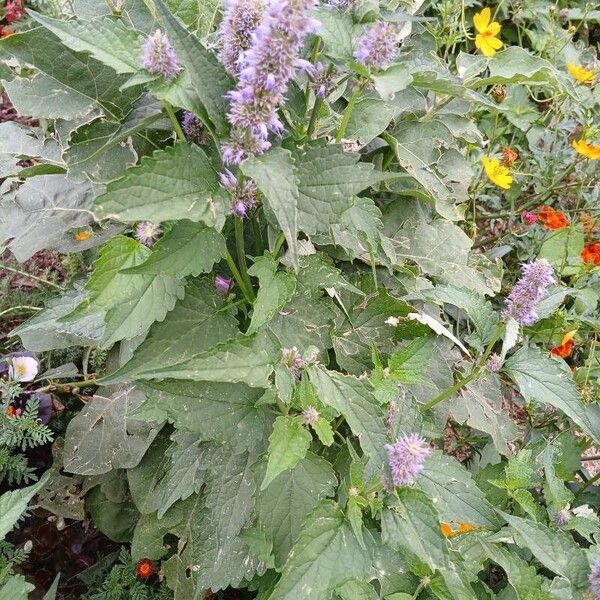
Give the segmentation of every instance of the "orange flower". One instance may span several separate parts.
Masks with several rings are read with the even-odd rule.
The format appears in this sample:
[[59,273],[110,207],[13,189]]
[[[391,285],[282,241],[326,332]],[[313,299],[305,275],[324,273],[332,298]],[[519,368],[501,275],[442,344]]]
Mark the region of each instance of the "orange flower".
[[596,145],[585,141],[584,139],[580,139],[572,142],[572,146],[576,151],[579,154],[591,160],[600,160],[600,145]]
[[448,523],[443,522],[440,524],[440,528],[443,536],[446,538],[452,537],[455,533],[453,527]]
[[136,569],[136,573],[139,579],[146,580],[150,578],[155,572],[155,567],[153,561],[146,559],[141,559],[137,564]]
[[81,232],[77,232],[74,236],[75,241],[85,241],[89,239],[93,236],[92,232],[88,231],[79,231]]
[[6,415],[10,417],[15,416],[16,414],[16,408],[13,406],[8,406],[6,410]]
[[554,208],[547,206],[542,206],[538,212],[538,219],[547,230],[555,230],[560,229],[569,225],[568,219],[564,213],[556,211]]
[[580,256],[583,263],[587,264],[591,264],[596,266],[600,266],[600,243],[597,242],[585,244]]
[[458,533],[466,533],[474,531],[477,531],[481,529],[481,527],[467,523],[458,523],[459,526]]
[[456,521],[455,523],[457,527],[456,529],[449,523],[441,522],[440,527],[442,534],[445,538],[450,538],[456,535],[480,530],[483,529],[479,526],[467,523]]
[[1,26],[0,24],[0,39],[8,37],[14,34],[14,30],[10,28]]
[[508,167],[512,166],[518,159],[519,157],[518,153],[510,148],[504,145],[503,150],[503,164]]
[[572,353],[574,348],[574,344],[573,339],[576,333],[576,330],[566,333],[563,337],[560,345],[553,348],[550,351],[552,355],[562,358],[568,358]]

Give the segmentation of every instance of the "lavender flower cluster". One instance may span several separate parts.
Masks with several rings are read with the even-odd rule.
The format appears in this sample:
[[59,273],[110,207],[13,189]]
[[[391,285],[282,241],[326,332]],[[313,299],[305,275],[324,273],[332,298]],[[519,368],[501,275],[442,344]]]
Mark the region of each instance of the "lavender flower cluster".
[[142,60],[143,67],[152,74],[163,76],[165,80],[170,81],[177,74],[180,69],[176,55],[172,46],[166,35],[157,29],[154,34],[148,37],[144,49]]
[[600,600],[600,558],[597,558],[593,563],[589,575],[588,580],[590,587],[596,598]]
[[388,455],[388,460],[393,482],[395,486],[409,485],[413,483],[416,476],[424,469],[424,461],[430,451],[427,441],[418,434],[402,435],[394,444],[386,444],[385,449]]
[[400,41],[400,27],[398,23],[379,21],[370,27],[366,33],[359,40],[357,49],[354,55],[355,59],[366,66],[378,69],[385,69],[392,63],[398,50],[398,45]]
[[[258,27],[254,30],[250,47],[242,56],[237,89],[228,94],[231,104],[228,116],[232,129],[228,143],[224,145],[223,158],[227,164],[238,164],[249,155],[264,153],[270,146],[269,133],[282,134],[284,127],[277,114],[277,109],[284,100],[290,80],[300,66],[307,66],[298,56],[306,36],[316,30],[318,22],[308,16],[307,12],[318,4],[317,0],[273,0],[266,11]],[[233,34],[225,26],[221,33],[223,39]],[[229,7],[230,14],[238,3],[232,2]],[[227,18],[231,24],[231,14]]]
[[506,300],[506,309],[502,312],[503,319],[513,318],[523,325],[531,325],[538,320],[537,307],[543,298],[549,286],[555,283],[554,269],[546,259],[540,259],[531,263],[521,265],[522,275]]
[[229,192],[231,203],[230,207],[231,213],[240,218],[245,218],[250,210],[256,206],[257,202],[258,189],[255,183],[250,180],[238,181],[234,174],[226,168],[220,175],[220,182],[222,187]]

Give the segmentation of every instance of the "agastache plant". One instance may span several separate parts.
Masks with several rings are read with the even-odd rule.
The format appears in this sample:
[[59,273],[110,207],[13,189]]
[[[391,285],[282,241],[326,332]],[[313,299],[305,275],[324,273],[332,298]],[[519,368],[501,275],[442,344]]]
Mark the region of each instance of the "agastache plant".
[[317,5],[317,0],[274,0],[269,6],[260,24],[255,31],[250,48],[244,54],[237,88],[229,93],[230,107],[228,119],[232,126],[229,142],[224,145],[223,158],[227,164],[238,164],[249,155],[261,154],[270,148],[269,133],[281,135],[285,128],[276,112],[284,100],[291,79],[299,68],[307,63],[300,60],[299,54],[307,35],[317,30],[318,22],[308,16],[308,11]]
[[402,435],[395,443],[385,445],[385,449],[388,455],[388,461],[393,483],[397,486],[409,485],[414,483],[416,476],[423,471],[425,459],[430,451],[427,441],[418,434]]
[[169,81],[174,78],[180,69],[176,55],[172,46],[166,35],[157,29],[154,34],[148,37],[144,48],[143,61],[143,66],[146,70],[155,75],[161,75],[165,80]]
[[368,30],[358,42],[358,47],[354,55],[357,61],[368,67],[379,69],[385,69],[392,63],[398,51],[398,46],[400,39],[400,27],[399,23],[379,21],[370,27]]

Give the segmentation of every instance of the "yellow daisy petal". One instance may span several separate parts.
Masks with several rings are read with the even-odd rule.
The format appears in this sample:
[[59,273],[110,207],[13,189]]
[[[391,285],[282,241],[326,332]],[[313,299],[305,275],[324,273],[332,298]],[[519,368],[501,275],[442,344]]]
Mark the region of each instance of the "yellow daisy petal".
[[585,157],[592,160],[600,160],[600,146],[589,143],[582,139],[572,142],[572,146],[576,151],[576,152]]
[[494,184],[503,189],[508,189],[512,186],[513,179],[508,168],[500,164],[499,160],[483,156],[482,161],[483,165],[487,176]]
[[477,13],[473,17],[473,23],[476,29],[480,33],[485,32],[490,22],[491,18],[491,9],[488,7],[484,7],[481,12]]
[[499,22],[491,22],[487,28],[486,33],[493,36],[497,36],[500,32],[501,30],[501,26]]
[[569,73],[574,79],[582,84],[591,85],[595,82],[595,76],[594,72],[582,66],[572,63],[568,63],[567,68]]
[[495,37],[482,34],[477,34],[475,41],[476,48],[480,50],[486,57],[490,57],[494,56],[497,50],[503,47],[503,42]]

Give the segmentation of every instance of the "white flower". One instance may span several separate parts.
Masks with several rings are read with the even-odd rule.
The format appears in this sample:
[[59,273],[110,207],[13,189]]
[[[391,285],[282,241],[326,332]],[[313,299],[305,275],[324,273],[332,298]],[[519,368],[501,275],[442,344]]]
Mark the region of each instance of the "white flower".
[[9,366],[9,377],[19,382],[28,382],[33,380],[39,371],[38,362],[35,358],[27,356],[13,357]]
[[398,326],[400,319],[397,317],[390,316],[385,322],[387,324],[394,327]]

